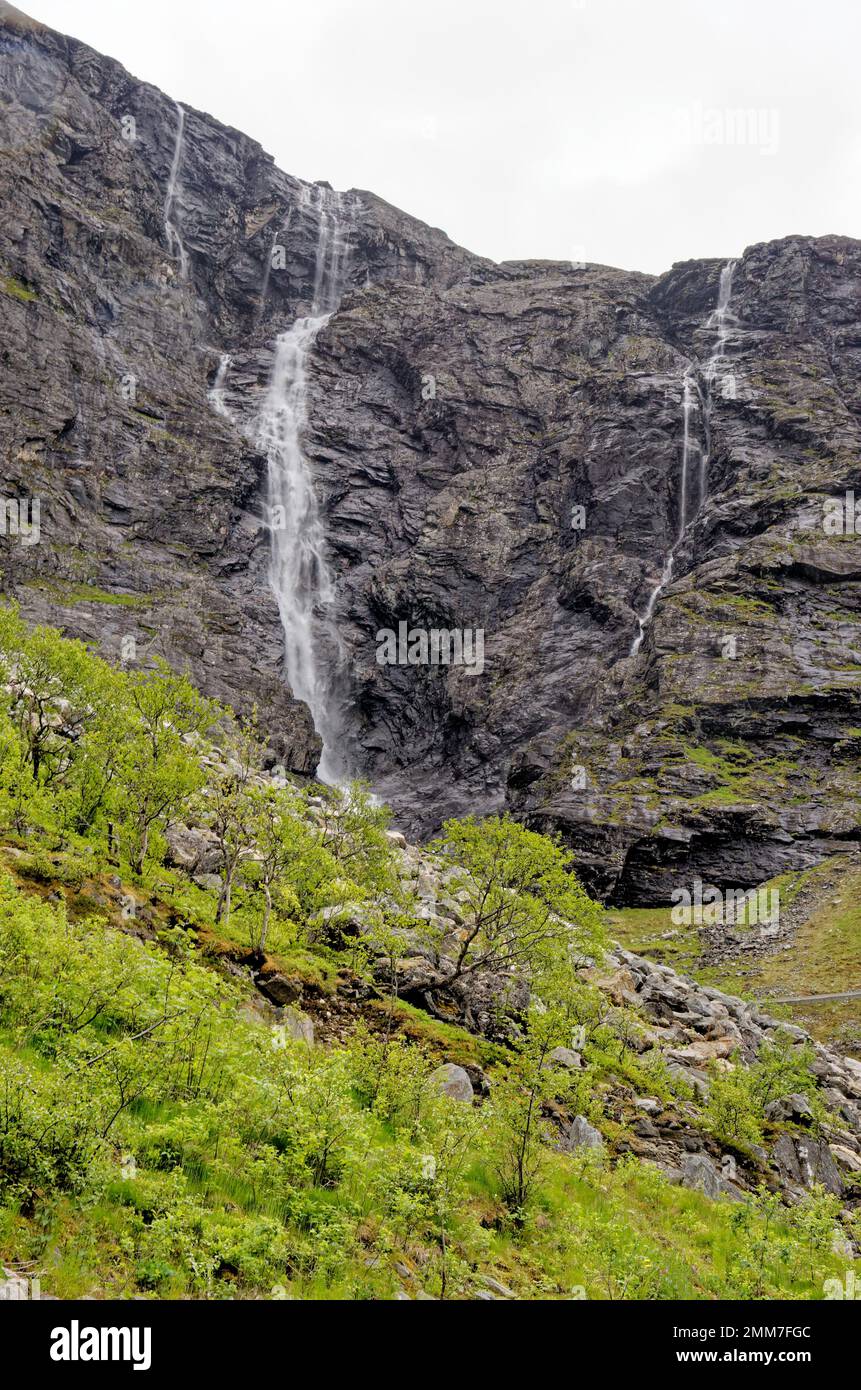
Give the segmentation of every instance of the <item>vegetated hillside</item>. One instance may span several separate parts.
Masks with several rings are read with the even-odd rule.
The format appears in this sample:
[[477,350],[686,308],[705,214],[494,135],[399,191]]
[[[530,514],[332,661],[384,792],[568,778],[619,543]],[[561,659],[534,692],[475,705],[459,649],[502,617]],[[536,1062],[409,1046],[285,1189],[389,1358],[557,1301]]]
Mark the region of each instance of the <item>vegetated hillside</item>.
[[763,932],[759,924],[710,922],[679,924],[669,907],[616,909],[607,917],[610,930],[625,945],[700,980],[755,999],[765,1008],[776,1009],[823,1041],[831,1042],[855,1055],[861,1055],[861,1023],[858,1016],[861,993],[861,883],[858,860],[839,856],[800,873],[787,873],[765,885],[765,892],[780,894],[780,920]]
[[0,619],[0,1245],[11,1292],[38,1277],[43,1296],[478,1298],[824,1297],[855,1268],[861,1139],[861,1065],[738,1000],[606,943],[602,910],[584,894],[561,847],[504,817],[449,822],[435,847],[411,848],[358,783],[341,792],[262,771],[268,754],[253,725],[243,728],[168,668],[121,672],[51,628],[31,629],[9,608]]
[[[268,741],[292,772],[313,773],[320,746],[306,709],[283,686],[284,635],[269,581],[266,460],[258,429],[279,335],[314,305],[322,248],[337,230],[339,306],[315,339],[308,361],[303,439],[320,505],[345,671],[344,736],[355,771],[369,776],[411,835],[432,833],[446,815],[508,808],[533,827],[559,830],[591,890],[621,905],[666,903],[682,878],[746,887],[857,846],[859,830],[859,535],[825,530],[825,503],[859,487],[860,244],[848,237],[789,238],[749,248],[733,268],[717,260],[683,262],[658,278],[600,267],[530,261],[493,265],[364,191],[341,195],[283,174],[253,140],[167,97],[84,45],[8,15],[3,22],[2,180],[8,214],[0,233],[0,308],[4,345],[0,429],[6,494],[42,497],[41,544],[2,547],[2,582],[32,619],[53,620],[117,657],[125,640],[188,671],[209,696],[265,710]],[[377,663],[377,632],[397,625],[485,630],[485,670]]]

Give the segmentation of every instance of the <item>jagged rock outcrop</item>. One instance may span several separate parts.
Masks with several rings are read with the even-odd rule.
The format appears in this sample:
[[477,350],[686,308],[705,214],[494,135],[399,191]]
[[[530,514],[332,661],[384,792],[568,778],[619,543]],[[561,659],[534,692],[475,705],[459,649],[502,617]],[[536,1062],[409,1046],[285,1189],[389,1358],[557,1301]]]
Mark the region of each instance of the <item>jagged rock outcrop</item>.
[[[321,219],[338,215],[347,247],[340,308],[317,337],[309,364],[304,442],[321,504],[345,659],[351,755],[415,835],[433,829],[443,816],[508,805],[536,827],[561,831],[591,888],[618,902],[666,901],[680,876],[745,887],[858,841],[861,798],[861,542],[856,532],[826,533],[822,503],[861,486],[861,244],[846,237],[791,238],[747,249],[733,273],[726,343],[718,360],[721,261],[684,262],[662,277],[536,261],[493,265],[363,191],[340,196],[282,173],[255,141],[137,81],[115,62],[0,7],[2,176],[6,214],[0,236],[2,495],[41,499],[41,543],[2,538],[2,585],[32,618],[48,619],[130,661],[159,652],[237,708],[260,705],[274,750],[294,772],[313,773],[320,746],[307,711],[285,686],[283,635],[269,577],[265,458],[254,433],[272,364],[274,338],[313,303]],[[377,633],[406,621],[411,628],[484,629],[484,668],[379,664]],[[630,651],[671,551],[675,563],[636,653]]]

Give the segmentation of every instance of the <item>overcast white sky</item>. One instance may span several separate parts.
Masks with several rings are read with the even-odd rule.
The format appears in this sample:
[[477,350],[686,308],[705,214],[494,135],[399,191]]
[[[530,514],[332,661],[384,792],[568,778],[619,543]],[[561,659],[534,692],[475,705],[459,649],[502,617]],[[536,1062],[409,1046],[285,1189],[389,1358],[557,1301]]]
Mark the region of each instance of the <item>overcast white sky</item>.
[[686,257],[734,255],[753,242],[794,233],[861,235],[861,6],[857,0],[568,0],[207,0],[18,0],[24,11],[118,59],[138,77],[256,137],[285,170],[307,179],[327,178],[336,188],[365,187],[444,231],[471,250],[498,259],[529,257],[592,261],[658,273]]

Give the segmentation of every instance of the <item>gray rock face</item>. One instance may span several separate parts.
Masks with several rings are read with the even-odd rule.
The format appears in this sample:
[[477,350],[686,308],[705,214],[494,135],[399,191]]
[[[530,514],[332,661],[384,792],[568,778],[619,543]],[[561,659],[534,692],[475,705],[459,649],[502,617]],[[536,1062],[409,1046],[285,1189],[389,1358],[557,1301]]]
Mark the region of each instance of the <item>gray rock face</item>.
[[287,1005],[281,1012],[281,1023],[285,1028],[290,1037],[297,1041],[305,1042],[308,1046],[313,1046],[315,1041],[313,1021],[305,1014],[291,1005]]
[[[145,662],[153,653],[190,672],[206,692],[243,709],[255,700],[266,714],[272,745],[295,772],[314,772],[320,747],[306,708],[293,700],[283,678],[283,633],[268,581],[269,543],[265,520],[265,459],[254,443],[254,420],[270,373],[274,338],[310,305],[315,279],[322,190],[283,173],[254,141],[188,108],[171,216],[187,259],[186,272],[165,228],[165,205],[179,119],[173,101],[86,46],[33,21],[19,22],[6,6],[0,17],[0,80],[7,98],[0,113],[0,172],[6,212],[0,232],[0,323],[4,356],[0,401],[1,495],[40,499],[41,537],[33,546],[2,541],[0,580],[30,618],[59,622],[67,632],[97,642],[110,657]],[[482,263],[444,237],[368,194],[348,200],[354,214],[346,288],[402,276],[415,285],[449,285],[468,265],[479,274]],[[221,415],[207,399],[222,353],[232,356]],[[286,256],[273,268],[271,251],[282,230]]]
[[431,1084],[443,1094],[454,1100],[469,1102],[473,1100],[474,1092],[471,1080],[465,1069],[452,1063],[445,1063],[436,1069],[429,1078]]
[[765,1106],[765,1117],[773,1121],[790,1121],[807,1124],[813,1121],[813,1112],[808,1097],[802,1093],[795,1093],[774,1101]]
[[604,1147],[604,1141],[599,1131],[582,1116],[575,1116],[571,1123],[564,1132],[559,1142],[559,1147],[565,1151],[572,1152],[576,1149],[583,1147],[593,1149],[600,1149]]
[[707,1155],[703,1153],[690,1153],[683,1156],[680,1180],[682,1185],[702,1192],[709,1197],[729,1196],[740,1200],[743,1194],[726,1179]]
[[[282,172],[252,139],[188,108],[178,162],[175,103],[81,43],[7,17],[2,21],[0,170],[6,215],[0,228],[0,441],[3,496],[40,499],[40,544],[3,540],[0,581],[26,612],[138,663],[160,653],[212,694],[242,709],[258,702],[274,749],[292,771],[313,773],[321,747],[308,713],[284,684],[284,639],[270,583],[265,460],[255,432],[278,334],[312,303],[320,218],[337,207],[347,248],[341,306],[317,338],[308,366],[306,450],[321,506],[350,682],[345,697],[351,759],[394,804],[411,834],[435,829],[444,815],[508,806],[538,828],[560,831],[590,888],[620,902],[666,901],[681,872],[723,886],[750,886],[858,838],[861,566],[852,536],[824,532],[823,503],[861,485],[861,244],[846,237],[792,238],[748,248],[734,272],[725,352],[715,366],[720,261],[682,262],[662,277],[545,262],[488,263],[365,191],[341,198]],[[484,634],[483,661],[464,665],[379,664],[380,632],[409,627]],[[682,492],[687,526],[639,651],[630,647],[678,533]],[[688,468],[682,468],[684,377],[693,393]],[[207,399],[223,355],[230,358],[217,400]],[[178,176],[165,214],[172,165]]]
[[807,1135],[800,1137],[786,1133],[779,1136],[771,1152],[771,1159],[783,1182],[807,1189],[819,1183],[830,1193],[840,1196],[843,1192],[843,1180],[826,1141]]

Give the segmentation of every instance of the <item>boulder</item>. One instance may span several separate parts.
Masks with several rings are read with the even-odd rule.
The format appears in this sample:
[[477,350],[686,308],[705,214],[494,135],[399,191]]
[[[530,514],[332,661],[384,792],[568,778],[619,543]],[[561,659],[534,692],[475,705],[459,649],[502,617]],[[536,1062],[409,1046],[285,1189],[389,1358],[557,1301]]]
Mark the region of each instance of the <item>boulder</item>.
[[779,1136],[771,1151],[771,1161],[782,1181],[797,1187],[810,1188],[818,1183],[825,1187],[827,1191],[839,1196],[843,1193],[843,1180],[827,1143],[810,1135],[794,1135],[787,1132]]
[[288,1005],[293,1004],[300,1000],[302,995],[302,985],[300,981],[277,971],[272,971],[268,973],[262,972],[258,977],[257,984],[261,992],[272,1002],[278,1005]]
[[488,1275],[480,1274],[477,1277],[482,1284],[499,1298],[504,1299],[515,1299],[516,1295],[509,1287],[494,1277]]
[[197,886],[207,891],[219,893],[222,885],[222,881],[219,875],[214,873],[202,873],[193,875],[193,880]]
[[649,1116],[654,1116],[660,1113],[664,1107],[659,1099],[652,1097],[637,1097],[634,1102],[635,1108],[642,1111]]
[[838,1166],[849,1173],[861,1172],[861,1155],[844,1145],[833,1143],[829,1145],[830,1151]]
[[578,1069],[582,1067],[582,1059],[580,1054],[572,1049],[561,1046],[554,1049],[549,1055],[548,1060],[558,1066],[573,1070]]
[[472,1083],[468,1074],[464,1068],[452,1063],[445,1063],[431,1073],[430,1081],[438,1091],[452,1099],[471,1103],[474,1097],[474,1091]]
[[706,1196],[715,1199],[721,1196],[727,1196],[739,1201],[743,1194],[731,1183],[723,1175],[709,1156],[702,1152],[683,1154],[681,1166],[681,1185],[703,1192]]
[[210,832],[181,825],[169,826],[165,833],[167,847],[165,860],[168,865],[182,869],[190,873],[214,873],[218,867],[220,859],[218,848]]
[[692,1088],[696,1097],[701,1100],[707,1100],[710,1092],[710,1084],[707,1077],[700,1073],[692,1070],[677,1063],[669,1063],[667,1070],[670,1076]]
[[809,1098],[805,1093],[800,1092],[779,1098],[766,1105],[764,1111],[766,1118],[774,1122],[787,1121],[807,1124],[811,1123],[814,1117]]
[[309,1046],[314,1046],[314,1025],[309,1016],[289,1005],[282,1010],[280,1020],[294,1040],[304,1042]]
[[557,1146],[566,1152],[572,1152],[578,1148],[603,1149],[604,1141],[599,1131],[582,1116],[576,1116],[563,1134]]

